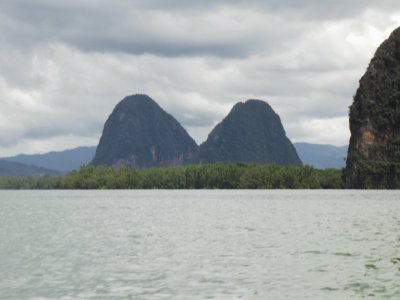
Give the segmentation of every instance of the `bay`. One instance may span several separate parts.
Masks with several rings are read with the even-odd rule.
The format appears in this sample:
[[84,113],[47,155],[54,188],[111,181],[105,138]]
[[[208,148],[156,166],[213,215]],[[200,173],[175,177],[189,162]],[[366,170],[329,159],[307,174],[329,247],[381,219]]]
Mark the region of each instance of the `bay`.
[[395,191],[171,191],[0,191],[0,299],[364,299],[400,299],[400,193]]

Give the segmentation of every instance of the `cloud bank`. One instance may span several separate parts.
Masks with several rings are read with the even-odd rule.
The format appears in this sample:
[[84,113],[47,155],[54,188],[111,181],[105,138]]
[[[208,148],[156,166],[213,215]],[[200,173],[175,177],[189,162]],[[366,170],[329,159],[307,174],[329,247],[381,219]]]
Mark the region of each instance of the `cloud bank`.
[[223,1],[167,1],[89,0],[49,1],[5,0],[0,3],[0,103],[0,156],[21,153],[36,153],[75,147],[81,145],[96,145],[106,119],[116,104],[127,95],[145,92],[177,119],[199,143],[205,140],[212,127],[222,119],[236,102],[254,98],[266,100],[281,117],[288,136],[291,140],[343,145],[348,142],[349,134],[347,113],[360,78],[364,72],[376,48],[400,23],[400,3],[396,1],[337,1],[326,3],[319,1]]

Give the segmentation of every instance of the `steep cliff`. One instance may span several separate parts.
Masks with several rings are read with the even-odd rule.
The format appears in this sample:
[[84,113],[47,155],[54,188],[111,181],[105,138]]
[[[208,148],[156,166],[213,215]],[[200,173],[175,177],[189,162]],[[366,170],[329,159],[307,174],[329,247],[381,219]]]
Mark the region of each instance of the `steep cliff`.
[[195,161],[197,155],[198,147],[194,140],[190,137],[184,128],[169,114],[159,107],[157,103],[149,97],[145,95],[133,95],[125,98],[117,105],[109,117],[105,124],[103,132],[92,163],[93,165],[116,166],[122,166],[138,168],[142,168],[166,166],[176,166]]
[[302,164],[293,145],[286,136],[284,129],[281,123],[280,118],[266,102],[259,100],[249,100],[244,103],[239,103],[234,106],[228,116],[212,130],[207,139],[200,147],[199,157],[199,161],[211,163],[216,162],[243,162],[270,163],[282,165],[300,165]]
[[346,188],[400,188],[400,28],[397,28],[390,36],[377,50],[360,82],[359,87],[354,97],[354,101],[350,108],[350,126],[351,136],[344,176]]

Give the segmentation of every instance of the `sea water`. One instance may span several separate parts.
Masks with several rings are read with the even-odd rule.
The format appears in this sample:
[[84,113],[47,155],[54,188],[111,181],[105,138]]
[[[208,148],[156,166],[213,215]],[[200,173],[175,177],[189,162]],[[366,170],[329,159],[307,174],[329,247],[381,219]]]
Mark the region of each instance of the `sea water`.
[[400,192],[395,191],[156,191],[0,191],[0,299],[283,299],[400,299]]

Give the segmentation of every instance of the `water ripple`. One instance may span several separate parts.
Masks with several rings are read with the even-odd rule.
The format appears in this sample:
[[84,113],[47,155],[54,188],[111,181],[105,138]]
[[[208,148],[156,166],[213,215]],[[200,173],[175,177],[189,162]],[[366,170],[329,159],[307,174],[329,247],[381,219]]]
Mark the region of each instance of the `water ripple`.
[[348,299],[375,298],[400,299],[400,193],[395,191],[132,191],[0,191],[0,298],[7,299],[241,299]]

